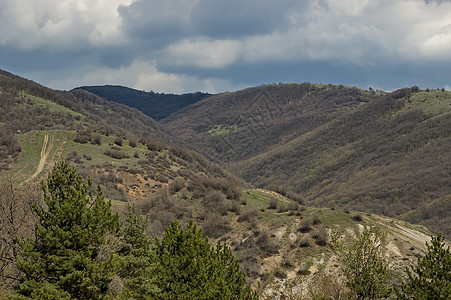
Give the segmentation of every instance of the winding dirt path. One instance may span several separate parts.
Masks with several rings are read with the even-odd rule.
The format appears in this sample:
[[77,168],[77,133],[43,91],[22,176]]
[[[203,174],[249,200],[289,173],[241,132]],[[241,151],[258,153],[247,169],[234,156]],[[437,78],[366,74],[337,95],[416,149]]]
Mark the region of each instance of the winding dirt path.
[[45,133],[44,138],[43,145],[42,145],[40,157],[40,161],[36,170],[34,174],[27,180],[25,182],[29,181],[37,177],[42,171],[46,162],[47,158],[49,155],[53,147],[54,137],[52,134],[49,139],[49,133]]

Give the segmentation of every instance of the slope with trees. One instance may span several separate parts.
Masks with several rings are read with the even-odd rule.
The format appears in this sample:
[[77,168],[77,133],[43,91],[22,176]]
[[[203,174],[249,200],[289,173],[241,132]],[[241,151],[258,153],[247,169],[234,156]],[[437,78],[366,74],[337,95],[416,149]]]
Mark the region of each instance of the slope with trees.
[[369,101],[373,96],[358,89],[341,86],[324,86],[305,83],[297,84],[266,85],[250,88],[235,92],[219,94],[200,101],[162,120],[174,134],[212,159],[225,164],[251,158],[256,155],[263,153],[276,146],[285,144],[300,135],[308,132],[330,121],[361,104]]
[[183,94],[179,95],[150,92],[141,91],[121,86],[106,85],[104,86],[83,86],[76,89],[85,90],[98,96],[112,101],[136,108],[156,120],[159,120],[165,118],[183,108],[212,95],[202,92]]
[[191,145],[255,186],[283,185],[287,189],[303,195],[308,202],[315,205],[345,207],[392,216],[403,216],[407,219],[429,226],[433,230],[451,234],[449,204],[451,169],[448,150],[451,146],[451,95],[445,90],[420,90],[416,87],[401,89],[392,93],[376,94],[352,88],[326,85],[294,84],[263,86],[207,98],[175,114],[164,120],[177,136],[182,137]]

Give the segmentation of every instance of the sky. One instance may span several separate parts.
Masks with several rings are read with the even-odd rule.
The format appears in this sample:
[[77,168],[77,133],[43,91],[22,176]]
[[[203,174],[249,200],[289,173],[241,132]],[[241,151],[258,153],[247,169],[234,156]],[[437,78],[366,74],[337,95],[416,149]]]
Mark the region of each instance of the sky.
[[388,91],[416,85],[422,88],[451,88],[451,0],[208,0],[0,0],[0,68],[58,90],[67,90],[84,85],[118,84],[141,90],[169,93],[204,92],[216,93],[269,83],[304,82],[342,84]]

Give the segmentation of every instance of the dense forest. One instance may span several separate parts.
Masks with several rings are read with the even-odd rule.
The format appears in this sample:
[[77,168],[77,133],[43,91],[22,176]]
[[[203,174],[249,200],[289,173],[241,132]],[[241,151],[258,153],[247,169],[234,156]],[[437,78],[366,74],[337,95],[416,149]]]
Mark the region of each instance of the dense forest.
[[107,86],[83,86],[76,89],[85,90],[100,97],[132,107],[136,108],[157,121],[167,117],[171,114],[185,107],[195,103],[211,95],[210,94],[201,92],[179,95],[140,91],[121,86],[105,85]]

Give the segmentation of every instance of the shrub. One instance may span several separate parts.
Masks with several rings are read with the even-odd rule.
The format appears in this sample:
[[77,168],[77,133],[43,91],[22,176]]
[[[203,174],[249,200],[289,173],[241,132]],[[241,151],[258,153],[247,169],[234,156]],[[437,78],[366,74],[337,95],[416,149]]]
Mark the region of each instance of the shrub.
[[278,207],[278,208],[277,212],[279,213],[283,213],[288,211],[288,208],[286,204],[284,203],[280,203]]
[[134,148],[138,145],[138,141],[136,139],[132,138],[129,140],[129,146]]
[[312,223],[314,224],[312,225],[317,225],[321,223],[321,220],[319,216],[315,214],[313,217]]
[[79,143],[84,144],[88,143],[91,139],[90,133],[89,133],[85,131],[78,131],[76,135],[75,136],[73,141]]
[[359,214],[355,215],[352,217],[352,221],[353,220],[357,222],[362,222],[363,220],[362,216]]
[[277,198],[273,197],[272,198],[271,196],[269,205],[268,209],[277,209],[277,207],[279,200]]
[[297,202],[291,202],[288,207],[289,210],[294,211],[298,211],[300,207],[299,203]]
[[310,238],[308,234],[305,235],[304,234],[300,240],[299,245],[299,247],[310,247],[311,245]]
[[312,235],[312,236],[315,240],[317,245],[321,246],[325,246],[327,243],[327,231],[324,227],[320,227],[315,230],[315,231]]
[[129,158],[130,156],[126,154],[119,150],[111,149],[107,149],[104,153],[104,155],[106,155],[115,159]]
[[268,255],[272,255],[280,253],[279,252],[279,244],[271,239],[269,234],[268,231],[263,231],[258,237],[256,240],[256,245]]
[[122,146],[123,144],[123,139],[120,137],[116,137],[114,141],[115,144],[119,146]]
[[91,144],[96,145],[101,145],[102,141],[101,135],[100,134],[96,134],[92,137],[91,142]]
[[241,214],[238,219],[238,222],[249,222],[253,221],[258,214],[258,211],[255,209],[251,209],[241,213]]
[[300,223],[300,226],[299,231],[303,233],[309,232],[312,228],[312,222],[310,218],[303,218]]

